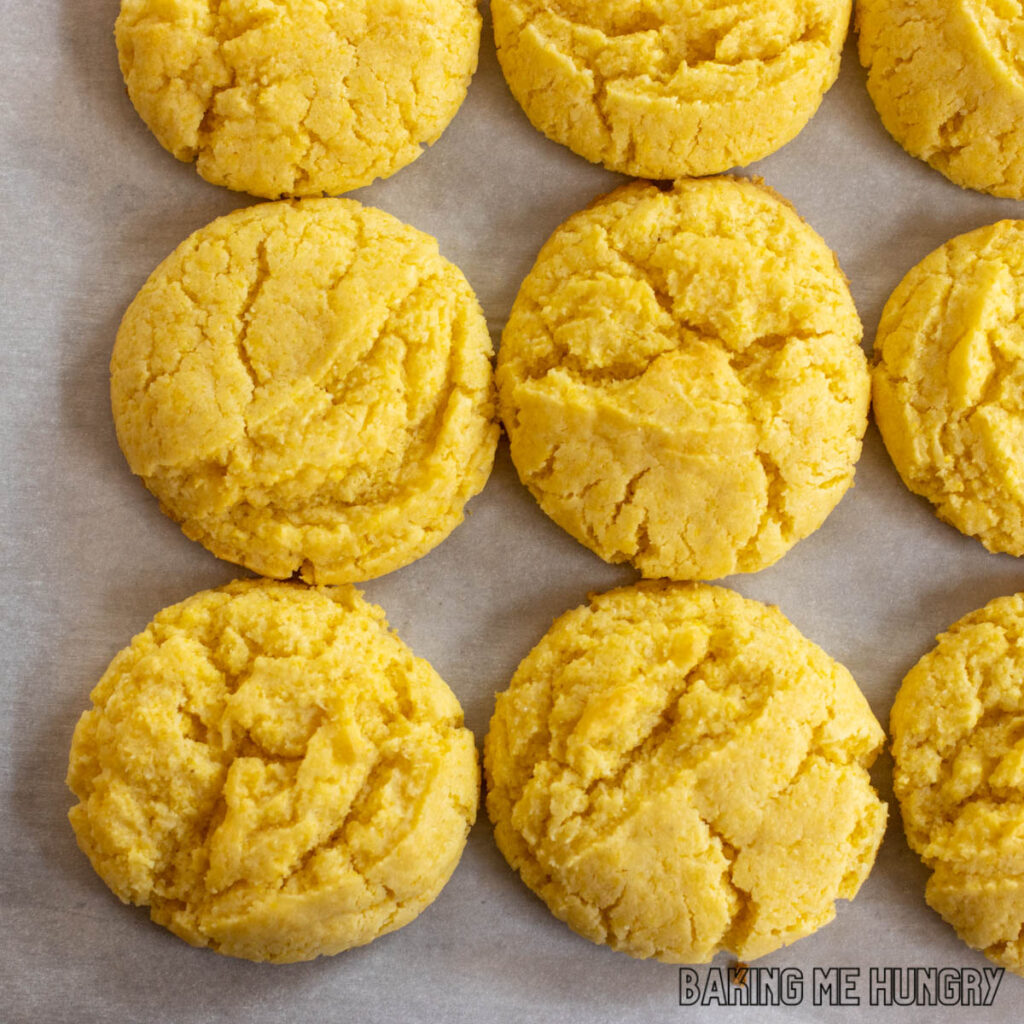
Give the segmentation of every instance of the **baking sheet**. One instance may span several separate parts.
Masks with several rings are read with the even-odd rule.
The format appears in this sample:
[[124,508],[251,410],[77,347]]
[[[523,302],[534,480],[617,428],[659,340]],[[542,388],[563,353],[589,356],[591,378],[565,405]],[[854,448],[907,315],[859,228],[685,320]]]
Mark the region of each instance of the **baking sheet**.
[[[120,315],[149,272],[187,233],[252,199],[211,186],[159,148],[130,106],[118,71],[112,33],[118,0],[0,0],[3,268],[0,430],[2,489],[2,818],[0,1022],[328,1022],[769,1020],[999,1021],[1017,1019],[1024,981],[1007,974],[991,1007],[870,1007],[870,968],[914,966],[982,970],[989,961],[967,948],[923,901],[926,872],[905,844],[895,810],[872,876],[830,926],[756,964],[797,970],[806,990],[794,1006],[681,1008],[677,967],[632,959],[588,943],[559,923],[504,864],[483,815],[446,890],[413,924],[364,948],[298,966],[255,965],[192,949],[110,895],[77,848],[65,816],[72,799],[63,782],[72,728],[106,663],[161,607],[242,574],[185,538],[128,470],[115,441],[108,404],[107,363]],[[943,525],[902,486],[872,425],[853,489],[821,528],[766,571],[725,581],[747,596],[776,603],[804,633],[849,667],[884,724],[900,679],[942,628],[993,597],[1024,588],[1022,566]],[[632,569],[607,566],[549,522],[515,478],[503,441],[493,477],[453,535],[425,559],[364,587],[415,652],[429,659],[456,692],[481,743],[496,693],[555,616],[597,591],[635,579]],[[465,104],[438,144],[394,178],[351,194],[439,237],[443,253],[461,266],[480,297],[496,342],[519,283],[548,234],[566,216],[622,181],[534,132],[503,84],[486,23],[479,67]],[[782,151],[748,168],[788,198],[840,255],[870,340],[885,298],[909,267],[950,236],[1024,211],[1024,205],[960,190],[891,142],[874,114],[852,44],[848,43],[839,80],[806,130]],[[849,966],[859,1009],[813,1006],[813,970]],[[892,799],[887,755],[873,772],[884,798]]]

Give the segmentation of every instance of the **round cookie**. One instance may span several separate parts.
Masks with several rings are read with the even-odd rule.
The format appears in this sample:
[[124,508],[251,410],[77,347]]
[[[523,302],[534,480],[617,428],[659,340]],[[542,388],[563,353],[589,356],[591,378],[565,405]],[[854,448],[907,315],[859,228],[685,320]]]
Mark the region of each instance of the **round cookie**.
[[869,872],[884,830],[886,811],[866,773],[883,742],[883,733],[850,674],[804,637],[775,609],[714,586],[658,582],[613,590],[560,617],[518,668],[507,691],[500,694],[485,745],[487,805],[499,847],[526,884],[579,934],[631,955],[684,964],[705,962],[724,949],[747,961],[807,935],[834,918],[836,898],[852,898]]
[[411,921],[436,897],[457,864],[477,808],[479,781],[475,747],[457,700],[435,671],[389,631],[382,612],[350,588],[312,590],[297,584],[242,580],[166,608],[111,661],[74,733],[67,781],[80,802],[68,813],[79,843],[101,877],[122,901],[149,906],[152,919],[193,945],[252,960],[293,962],[364,944]]
[[866,424],[870,380],[859,342],[861,326],[844,278],[829,248],[778,195],[750,180],[716,178],[679,181],[669,192],[643,182],[624,186],[572,217],[551,236],[521,288],[502,339],[497,372],[501,408],[516,468],[545,511],[582,543],[610,562],[630,561],[647,577],[710,579],[766,567],[820,525],[851,484]]
[[196,161],[199,174],[211,183],[269,198],[342,193],[393,173],[419,157],[424,144],[435,142],[462,103],[476,66],[481,22],[475,0],[122,0],[115,31],[120,64],[132,103],[160,143],[181,161]]
[[499,61],[512,92],[537,130],[589,160],[633,176],[661,179],[715,173],[760,159],[792,140],[817,110],[823,96],[835,80],[850,17],[851,0],[748,0],[727,4],[693,0],[492,0],[491,6]]
[[1024,238],[1024,221],[1003,221],[957,237],[938,248],[907,273],[884,307],[875,343],[873,377],[873,412],[892,460],[908,488],[932,501],[940,518],[967,534],[975,536],[990,550],[1024,555]]
[[894,786],[909,843],[932,872],[926,887],[927,902],[971,945],[997,963],[1024,976],[1024,693],[1019,682],[1024,674],[1024,594],[997,599],[957,621],[905,677],[893,706],[890,725],[893,740]]
[[461,272],[439,255],[435,240],[379,211],[342,198],[256,205],[230,214],[195,232],[154,271],[123,317],[111,361],[111,393],[117,436],[130,465],[188,535],[219,556],[265,575],[284,578],[298,571],[308,582],[335,583],[369,579],[409,563],[434,547],[461,521],[464,503],[486,483],[497,442],[489,336],[479,305]]
[[977,0],[856,0],[860,60],[867,70],[867,88],[886,129],[908,153],[925,161],[958,185],[1009,198],[1024,198],[1024,19],[1019,4]]

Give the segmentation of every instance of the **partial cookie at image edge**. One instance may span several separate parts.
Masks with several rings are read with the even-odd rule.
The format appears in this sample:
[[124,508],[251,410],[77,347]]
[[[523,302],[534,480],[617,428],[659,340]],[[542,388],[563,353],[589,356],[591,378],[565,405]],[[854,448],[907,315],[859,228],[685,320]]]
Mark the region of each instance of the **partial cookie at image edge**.
[[723,172],[759,160],[790,142],[808,122],[836,78],[850,17],[851,0],[830,0],[813,6],[794,0],[769,5],[749,3],[679,13],[638,0],[581,4],[566,0],[493,0],[491,7],[498,58],[510,90],[536,129],[584,158],[630,176],[665,180]]
[[872,362],[873,413],[886,447],[905,486],[931,503],[937,516],[964,534],[979,539],[989,551],[1024,555],[1024,430],[1020,417],[1024,404],[1024,331],[1020,320],[1024,305],[1024,221],[1004,220],[949,239],[909,270],[885,304],[877,331]]
[[1024,199],[1024,75],[1020,67],[1020,14],[975,0],[947,3],[936,0],[856,0],[855,26],[859,37],[859,57],[867,72],[867,89],[886,130],[909,154],[924,161],[959,186],[1013,199]]
[[1019,681],[1024,668],[1024,594],[998,598],[961,618],[936,638],[936,645],[921,658],[903,680],[892,708],[890,724],[894,762],[894,792],[900,804],[907,841],[930,871],[924,897],[967,945],[979,950],[998,965],[1024,977],[1024,749],[1024,708]]
[[441,135],[463,101],[477,64],[481,19],[475,0],[400,0],[385,5],[366,0],[292,0],[271,4],[167,4],[159,0],[122,0],[115,31],[120,66],[133,106],[164,148],[184,162],[195,161],[198,173],[211,183],[265,198],[338,195],[387,177],[418,158]]

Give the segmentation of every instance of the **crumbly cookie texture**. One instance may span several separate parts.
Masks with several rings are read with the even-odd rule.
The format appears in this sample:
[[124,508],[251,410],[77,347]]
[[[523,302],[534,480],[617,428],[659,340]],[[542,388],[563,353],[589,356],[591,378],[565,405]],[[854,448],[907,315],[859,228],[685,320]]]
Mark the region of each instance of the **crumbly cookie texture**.
[[240,581],[167,608],[115,658],[92,694],[93,708],[80,718],[72,744],[67,782],[80,801],[69,815],[80,845],[101,877],[122,901],[149,906],[152,918],[192,944],[250,960],[299,961],[361,945],[412,920],[435,898],[455,868],[476,813],[479,781],[475,746],[457,700],[435,671],[389,631],[382,612],[349,587],[317,590],[271,581]]
[[487,805],[500,849],[528,886],[579,934],[634,956],[681,963],[705,962],[724,949],[747,961],[807,935],[833,918],[836,898],[852,898],[869,872],[885,826],[886,811],[866,773],[884,740],[882,731],[850,674],[799,633],[779,611],[715,586],[658,582],[613,590],[562,616],[521,664],[506,692],[500,694],[485,745]]
[[866,425],[870,378],[859,342],[862,329],[845,280],[830,249],[778,195],[750,180],[715,178],[679,181],[669,192],[643,182],[624,186],[568,220],[547,242],[520,290],[503,336],[497,372],[501,409],[518,475],[553,519],[608,562],[631,561],[645,576],[707,580],[763,568],[820,525],[851,484]]
[[308,582],[337,583],[369,579],[409,563],[438,544],[461,521],[464,503],[486,483],[497,442],[489,334],[477,301],[461,272],[440,256],[434,239],[377,210],[341,198],[256,205],[225,216],[193,234],[154,271],[123,317],[111,361],[111,394],[118,439],[130,465],[188,535],[221,557],[273,578],[300,573]]
[[856,0],[860,61],[867,69],[867,87],[886,129],[910,154],[926,161],[958,185],[1010,198],[1024,198],[1024,13],[1015,0]]
[[895,763],[893,788],[899,801],[908,842],[932,871],[926,890],[927,902],[972,946],[1011,971],[1024,976],[1024,696],[1020,682],[1024,672],[1024,594],[994,600],[956,622],[906,676],[893,706],[890,722]]
[[476,66],[481,22],[475,0],[123,0],[115,31],[120,64],[132,103],[162,145],[182,161],[196,161],[198,172],[209,182],[268,198],[342,193],[393,173],[420,156],[424,144],[435,142],[461,105]]
[[808,122],[836,77],[850,17],[851,0],[747,0],[726,4],[697,0],[491,0],[499,62],[514,95],[536,128],[589,160],[629,175],[659,179],[714,173],[755,161],[788,143]]
[[873,405],[875,417],[893,462],[907,486],[933,503],[940,518],[981,541],[989,550],[1024,555],[1024,248],[1024,221],[1003,221],[957,237],[935,250],[905,276],[884,307],[875,343],[873,377]]

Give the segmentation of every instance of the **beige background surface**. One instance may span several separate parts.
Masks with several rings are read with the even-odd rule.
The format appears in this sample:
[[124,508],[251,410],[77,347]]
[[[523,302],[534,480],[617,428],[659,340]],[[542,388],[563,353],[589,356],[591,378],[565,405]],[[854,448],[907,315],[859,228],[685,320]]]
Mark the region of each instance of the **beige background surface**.
[[[187,946],[111,896],[78,851],[64,815],[72,800],[63,783],[70,733],[108,659],[163,606],[239,574],[184,538],[126,467],[115,442],[107,396],[107,362],[120,315],[149,272],[189,232],[250,199],[208,185],[161,149],[132,110],[119,75],[111,33],[118,0],[0,0],[0,222],[3,232],[0,440],[3,590],[0,660],[3,869],[0,873],[0,1022],[410,1021],[666,1021],[696,1018],[678,1006],[678,970],[616,954],[575,937],[509,872],[481,819],[453,879],[438,901],[412,925],[367,947],[327,960],[281,968],[232,961]],[[748,596],[776,603],[804,633],[849,667],[884,723],[901,677],[947,624],[993,597],[1024,588],[1024,569],[1014,557],[993,555],[935,519],[927,505],[904,490],[871,426],[854,488],[820,530],[767,571],[726,581]],[[595,590],[632,580],[633,570],[606,566],[547,520],[516,479],[503,442],[494,476],[460,528],[428,557],[364,588],[415,652],[430,659],[458,694],[480,742],[497,692],[554,617]],[[488,25],[469,98],[440,143],[393,179],[352,194],[434,234],[477,291],[497,340],[519,282],[548,234],[564,217],[621,181],[534,133],[498,73]],[[872,109],[852,45],[848,45],[839,81],[808,128],[785,149],[749,169],[786,196],[838,252],[865,324],[868,348],[885,297],[911,265],[951,235],[1024,211],[1024,205],[961,191],[891,142]],[[798,967],[809,981],[814,966],[976,967],[985,966],[923,902],[924,870],[907,848],[894,814],[873,875],[832,925],[758,964]],[[818,1009],[811,1004],[772,1010],[707,1008],[698,1020],[1017,1020],[1024,981],[1008,975],[992,1009]],[[881,791],[891,795],[887,756],[874,772]]]

